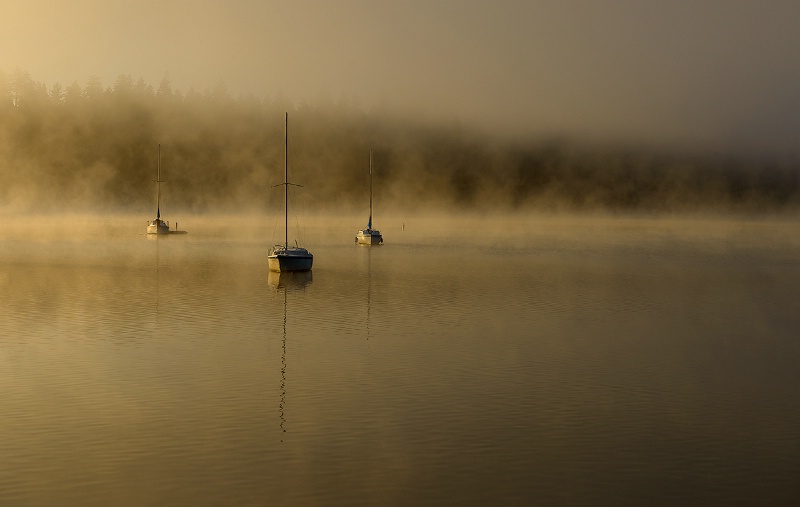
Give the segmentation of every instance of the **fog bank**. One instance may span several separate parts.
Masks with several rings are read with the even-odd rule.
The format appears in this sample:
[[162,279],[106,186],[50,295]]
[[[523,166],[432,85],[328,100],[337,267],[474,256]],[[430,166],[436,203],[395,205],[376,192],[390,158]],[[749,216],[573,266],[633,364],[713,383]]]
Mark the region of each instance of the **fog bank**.
[[793,212],[800,206],[800,160],[792,157],[757,157],[731,153],[656,149],[642,144],[591,143],[578,136],[531,136],[513,141],[454,121],[436,121],[365,108],[353,101],[321,99],[294,104],[284,98],[233,97],[223,85],[202,93],[176,91],[167,77],[156,86],[121,74],[110,87],[95,79],[65,87],[37,82],[26,71],[0,75],[0,209],[7,213],[105,210],[154,212],[158,145],[162,146],[162,211],[195,213],[267,210],[283,200],[283,193],[271,187],[283,181],[285,112],[289,112],[290,181],[304,186],[300,192],[310,210],[330,209],[348,212],[368,209],[370,149],[373,153],[375,203],[378,207],[400,211],[418,209],[585,211],[593,210],[666,212],[681,211]]

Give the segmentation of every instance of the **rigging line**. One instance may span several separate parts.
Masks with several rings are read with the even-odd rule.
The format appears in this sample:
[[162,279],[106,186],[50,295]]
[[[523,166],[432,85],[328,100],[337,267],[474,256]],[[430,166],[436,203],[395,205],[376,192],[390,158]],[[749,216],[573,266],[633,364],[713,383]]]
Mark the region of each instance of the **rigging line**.
[[[300,219],[303,218],[303,224],[305,224],[306,212],[305,192],[299,192],[293,189],[291,194],[292,202],[299,203],[300,212],[295,211],[293,215],[297,239],[301,245],[305,244],[306,237],[305,230],[305,226],[301,224]],[[290,135],[287,143],[288,157],[288,171],[291,175],[290,180],[303,181],[299,176],[300,171],[299,167],[296,163],[295,150],[295,138]],[[303,184],[293,183],[288,184],[297,187],[303,187]],[[292,206],[296,210],[299,206]],[[297,178],[294,174],[298,174]]]
[[277,244],[275,241],[275,237],[277,233],[279,220],[279,214],[277,201],[276,199],[272,205],[273,228],[271,237],[272,245]]
[[[294,197],[293,198],[295,202],[299,201],[300,205],[300,212],[294,215],[295,226],[297,233],[298,239],[301,244],[305,244],[305,233],[304,226],[300,224],[305,222],[305,200],[301,192],[296,191],[293,193]],[[304,220],[301,223],[301,218]]]
[[[277,233],[277,230],[279,226],[279,220],[284,218],[284,209],[280,202],[277,199],[274,204],[272,209],[273,221],[273,226],[272,237],[274,238]],[[293,183],[278,183],[280,184],[271,185],[270,188],[282,187],[285,186],[289,189],[293,187],[302,187],[302,185],[298,185]],[[294,196],[291,200],[294,201]]]

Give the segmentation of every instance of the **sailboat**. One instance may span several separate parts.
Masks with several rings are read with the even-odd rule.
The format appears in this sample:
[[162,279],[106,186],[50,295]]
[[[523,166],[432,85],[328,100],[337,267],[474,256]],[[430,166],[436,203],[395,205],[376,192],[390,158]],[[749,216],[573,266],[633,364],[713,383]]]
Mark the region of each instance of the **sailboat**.
[[380,231],[372,228],[373,203],[372,164],[372,152],[370,149],[370,162],[369,166],[370,170],[370,209],[368,223],[366,228],[358,231],[355,238],[356,244],[368,245],[383,244],[383,239]]
[[288,182],[288,111],[285,120],[285,160],[284,183],[275,186],[284,185],[285,209],[285,241],[283,245],[276,245],[271,248],[268,255],[268,266],[270,271],[277,272],[308,271],[312,269],[313,255],[305,248],[297,246],[296,241],[294,247],[290,247],[288,241],[288,189],[289,185],[298,185]]
[[168,222],[162,221],[160,217],[160,184],[162,181],[160,175],[160,169],[161,163],[160,161],[161,147],[159,143],[158,148],[158,158],[157,181],[156,179],[157,187],[157,214],[156,218],[150,221],[147,226],[147,234],[169,234],[170,231]]

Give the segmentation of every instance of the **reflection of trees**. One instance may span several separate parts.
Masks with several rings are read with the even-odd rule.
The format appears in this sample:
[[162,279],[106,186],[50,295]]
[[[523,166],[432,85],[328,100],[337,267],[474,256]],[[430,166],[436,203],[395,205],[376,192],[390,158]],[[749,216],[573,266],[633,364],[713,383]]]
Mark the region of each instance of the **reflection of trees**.
[[[124,73],[107,87],[94,75],[84,83],[44,85],[22,70],[0,75],[0,192],[25,197],[22,204],[79,207],[91,196],[93,206],[141,208],[149,204],[155,145],[165,144],[164,165],[170,169],[170,200],[189,212],[241,207],[243,203],[266,205],[263,191],[281,166],[282,113],[292,109],[295,145],[302,146],[293,157],[293,166],[302,167],[304,181],[325,181],[307,188],[307,201],[319,206],[356,206],[352,196],[366,193],[364,153],[373,147],[382,182],[376,197],[386,208],[420,204],[449,204],[466,207],[532,207],[572,209],[663,210],[711,207],[773,210],[800,205],[800,166],[797,162],[778,164],[765,161],[676,155],[633,150],[589,148],[570,142],[540,142],[521,145],[502,143],[458,125],[435,126],[362,111],[354,100],[321,97],[316,103],[302,100],[294,108],[286,97],[232,96],[223,81],[208,91],[176,90],[167,74],[156,87]],[[11,177],[22,167],[35,181]]]

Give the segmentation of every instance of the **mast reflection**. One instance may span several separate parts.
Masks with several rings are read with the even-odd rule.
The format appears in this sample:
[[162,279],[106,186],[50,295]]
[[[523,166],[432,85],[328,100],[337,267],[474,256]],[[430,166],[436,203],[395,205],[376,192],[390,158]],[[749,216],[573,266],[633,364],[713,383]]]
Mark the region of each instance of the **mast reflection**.
[[[158,325],[159,317],[160,289],[160,278],[159,274],[160,266],[160,251],[159,244],[156,240],[155,249],[155,293],[154,314],[156,326]],[[149,241],[158,239],[158,235],[146,235]]]
[[370,337],[371,305],[371,265],[372,249],[360,249],[362,252],[362,261],[364,262],[366,271],[365,275],[366,281],[366,319],[365,326],[368,342]]
[[287,342],[287,320],[288,292],[304,290],[306,286],[312,282],[312,271],[292,272],[274,272],[270,271],[268,274],[268,285],[272,288],[283,294],[283,330],[281,346],[281,369],[279,405],[279,415],[281,435],[281,442],[283,442],[283,433],[286,433],[285,402],[286,404],[286,384],[287,362],[286,358]]

